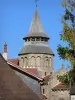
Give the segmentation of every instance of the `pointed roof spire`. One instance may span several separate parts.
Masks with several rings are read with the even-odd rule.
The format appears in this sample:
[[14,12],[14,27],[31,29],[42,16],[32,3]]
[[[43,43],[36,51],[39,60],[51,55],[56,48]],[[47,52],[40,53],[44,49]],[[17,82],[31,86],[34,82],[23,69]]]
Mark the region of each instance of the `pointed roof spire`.
[[[41,23],[37,9],[35,9],[34,15],[32,19],[29,31],[29,35],[28,33],[27,36],[22,39],[24,39],[28,37],[44,37],[49,39],[49,38],[45,33]],[[36,5],[37,7],[37,2]]]
[[44,32],[43,27],[42,29],[42,25],[38,14],[38,12],[36,8],[34,15],[30,26],[29,33],[35,33],[40,32]]

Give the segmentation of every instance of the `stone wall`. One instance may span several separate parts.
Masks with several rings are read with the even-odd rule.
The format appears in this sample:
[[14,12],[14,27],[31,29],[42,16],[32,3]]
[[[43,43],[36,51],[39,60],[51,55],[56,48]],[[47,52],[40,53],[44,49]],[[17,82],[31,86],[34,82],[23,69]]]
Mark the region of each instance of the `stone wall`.
[[[19,60],[20,58],[20,66],[22,66],[24,68],[37,68],[39,76],[42,77],[46,77],[44,76],[50,75],[51,72],[53,72],[53,56],[52,55],[44,54],[28,54],[26,55],[20,56]],[[49,81],[48,84],[49,85],[41,86],[41,93],[44,94],[47,98],[47,100],[50,100],[51,96],[51,81]],[[23,60],[23,58],[26,60],[27,59],[27,63],[29,65],[25,66],[24,65],[26,64],[26,62],[21,60]],[[45,93],[43,93],[43,92],[44,92]],[[24,63],[25,63],[25,64],[24,64]]]
[[50,74],[53,70],[53,56],[52,55],[42,54],[29,54],[21,56],[20,56],[19,60],[20,58],[20,66],[24,68],[37,68],[38,71],[40,76],[43,77]]
[[70,100],[69,90],[58,90],[56,91],[52,91],[52,100]]

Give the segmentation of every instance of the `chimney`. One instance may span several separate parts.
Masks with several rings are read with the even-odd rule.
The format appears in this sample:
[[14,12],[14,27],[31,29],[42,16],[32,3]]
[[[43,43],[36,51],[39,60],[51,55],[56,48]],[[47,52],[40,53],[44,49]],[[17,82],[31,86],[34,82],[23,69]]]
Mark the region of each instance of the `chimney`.
[[4,51],[3,56],[6,61],[8,57],[7,52],[7,44],[5,42],[4,47]]

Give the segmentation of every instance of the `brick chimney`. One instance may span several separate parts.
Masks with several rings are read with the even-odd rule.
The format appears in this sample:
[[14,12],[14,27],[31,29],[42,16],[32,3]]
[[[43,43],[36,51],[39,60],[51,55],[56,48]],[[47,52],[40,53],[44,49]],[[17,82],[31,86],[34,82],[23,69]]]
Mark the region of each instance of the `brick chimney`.
[[7,44],[5,42],[4,47],[4,51],[3,56],[6,61],[8,57],[7,47]]

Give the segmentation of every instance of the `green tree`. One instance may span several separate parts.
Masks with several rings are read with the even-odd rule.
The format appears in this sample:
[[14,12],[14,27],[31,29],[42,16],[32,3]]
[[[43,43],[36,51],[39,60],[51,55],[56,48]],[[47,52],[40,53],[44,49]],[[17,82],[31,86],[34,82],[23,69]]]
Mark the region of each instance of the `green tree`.
[[71,82],[71,85],[75,84],[75,0],[63,0],[62,3],[62,5],[64,8],[65,9],[64,14],[62,18],[62,22],[63,28],[61,35],[60,33],[60,38],[63,42],[67,42],[67,46],[63,47],[64,46],[59,45],[57,49],[59,57],[62,59],[67,60],[71,63],[71,67],[70,71],[69,71],[65,74],[61,76],[57,76],[57,77],[59,80],[60,81],[65,84],[69,85]]

